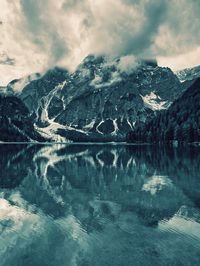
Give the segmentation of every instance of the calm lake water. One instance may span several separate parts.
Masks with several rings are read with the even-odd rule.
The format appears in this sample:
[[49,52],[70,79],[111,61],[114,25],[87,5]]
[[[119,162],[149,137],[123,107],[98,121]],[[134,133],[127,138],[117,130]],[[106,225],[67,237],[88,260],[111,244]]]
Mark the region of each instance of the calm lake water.
[[171,149],[162,147],[146,146],[100,145],[0,145],[0,266],[102,266],[106,265],[117,266],[179,265],[190,266],[200,265],[200,149],[192,147]]

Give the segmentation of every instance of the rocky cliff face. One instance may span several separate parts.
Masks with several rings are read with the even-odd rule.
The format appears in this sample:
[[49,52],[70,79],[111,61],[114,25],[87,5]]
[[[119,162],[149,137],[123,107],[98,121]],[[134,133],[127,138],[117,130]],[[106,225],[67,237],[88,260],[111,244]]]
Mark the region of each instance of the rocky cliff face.
[[88,56],[73,74],[63,69],[55,68],[49,71],[41,77],[29,83],[18,95],[33,115],[37,131],[46,138],[53,139],[59,141],[73,140],[78,141],[123,141],[127,132],[131,131],[137,121],[144,121],[148,118],[154,116],[157,111],[167,108],[182,92],[180,82],[170,69],[158,67],[156,63],[148,62],[140,62],[129,64],[121,59],[111,61],[102,56],[97,57],[93,56]]

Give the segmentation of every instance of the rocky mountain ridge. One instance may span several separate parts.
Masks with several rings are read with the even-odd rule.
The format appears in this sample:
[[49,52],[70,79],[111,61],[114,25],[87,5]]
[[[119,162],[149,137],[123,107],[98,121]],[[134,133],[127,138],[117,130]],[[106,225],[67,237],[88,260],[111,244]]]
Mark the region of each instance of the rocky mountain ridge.
[[200,66],[197,66],[192,68],[188,68],[175,72],[175,73],[181,82],[192,80],[196,79],[196,78],[200,77]]
[[[62,142],[71,141],[93,141],[97,142],[116,141],[124,141],[128,132],[132,131],[136,123],[140,122],[144,122],[154,117],[159,111],[167,109],[184,91],[193,81],[188,81],[181,83],[175,74],[168,68],[159,67],[155,61],[137,61],[132,57],[127,57],[111,60],[103,56],[98,56],[90,55],[81,63],[73,73],[58,67],[51,69],[42,75],[32,75],[24,80],[14,81],[8,84],[7,88],[25,104],[29,111],[36,131],[46,140]],[[20,91],[20,84],[24,86]]]
[[146,119],[154,116],[156,112],[166,108],[182,93],[179,80],[169,68],[162,68],[151,62],[124,62],[120,59],[110,61],[102,56],[88,56],[78,67],[74,73],[70,73],[64,69],[56,68],[50,70],[40,78],[29,83],[18,95],[25,104],[29,110],[35,117],[35,126],[42,136],[48,139],[53,139],[57,141],[64,141],[68,140],[77,141],[123,141],[127,133],[133,129],[134,125],[137,121],[146,121]]

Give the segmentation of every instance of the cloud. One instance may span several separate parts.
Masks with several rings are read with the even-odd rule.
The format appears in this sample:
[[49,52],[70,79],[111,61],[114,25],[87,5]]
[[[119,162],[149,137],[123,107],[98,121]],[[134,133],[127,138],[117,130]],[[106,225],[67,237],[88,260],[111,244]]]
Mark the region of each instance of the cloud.
[[76,66],[84,57],[91,53],[102,54],[106,54],[112,56],[127,56],[132,54],[136,57],[151,58],[177,58],[179,55],[194,51],[199,48],[200,40],[200,0],[194,0],[109,0],[17,0],[13,1],[7,0],[1,0],[0,19],[0,33],[2,37],[0,41],[0,53],[5,52],[10,58],[14,58],[16,67],[24,69],[23,74],[30,72],[40,71],[55,65],[60,65],[72,68]]
[[200,45],[199,47],[191,51],[185,53],[172,56],[165,57],[163,56],[158,57],[158,64],[161,66],[166,66],[170,67],[173,71],[179,70],[193,66],[198,66],[200,63],[199,58],[200,60]]
[[65,55],[68,51],[67,44],[65,40],[61,34],[60,36],[58,29],[59,25],[56,24],[51,15],[54,7],[56,11],[57,6],[51,5],[51,1],[43,0],[44,1],[38,0],[21,0],[22,13],[25,19],[25,26],[26,30],[30,33],[30,37],[34,44],[38,46],[41,50],[45,52],[45,51],[49,52],[48,63],[51,64],[55,63]]
[[145,50],[146,49],[150,48],[154,41],[154,39],[158,31],[160,25],[165,21],[167,8],[166,1],[164,0],[161,2],[162,1],[158,1],[154,0],[156,1],[146,1],[146,6],[145,4],[143,8],[144,10],[144,21],[141,25],[138,31],[131,35],[130,40],[126,41],[126,47],[122,47],[126,49],[123,51],[127,54],[132,53],[138,55],[142,54]]
[[166,12],[167,19],[166,23],[161,24],[157,35],[154,42],[154,49],[157,54],[170,56],[185,53],[192,50],[197,48],[200,44],[200,16],[198,15],[200,12],[200,0],[193,0],[189,1],[185,0],[171,0],[170,2],[171,4],[168,9],[167,14]]
[[15,59],[14,58],[10,58],[7,54],[3,53],[0,53],[0,64],[3,65],[15,65]]
[[136,67],[137,69],[138,63],[137,58],[135,56],[131,55],[126,55],[128,56],[123,56],[121,57],[119,62],[117,66],[117,67],[121,73],[122,72],[131,73]]

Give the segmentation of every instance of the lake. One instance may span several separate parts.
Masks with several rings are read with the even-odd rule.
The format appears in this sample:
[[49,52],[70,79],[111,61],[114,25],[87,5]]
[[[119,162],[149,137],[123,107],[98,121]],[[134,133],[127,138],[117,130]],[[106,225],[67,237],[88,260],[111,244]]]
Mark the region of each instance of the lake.
[[114,145],[66,145],[62,144],[42,145],[14,144],[10,145],[0,144],[0,266],[7,266],[100,266],[175,265],[194,266],[200,264],[200,147],[182,147],[174,148],[154,146]]

